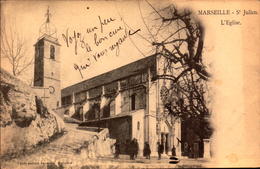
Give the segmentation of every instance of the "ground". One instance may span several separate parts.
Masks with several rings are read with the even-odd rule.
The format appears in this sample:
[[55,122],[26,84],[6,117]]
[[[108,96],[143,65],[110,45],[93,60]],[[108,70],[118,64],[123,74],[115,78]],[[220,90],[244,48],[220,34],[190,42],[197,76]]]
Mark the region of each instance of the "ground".
[[136,159],[134,160],[130,160],[129,156],[125,155],[120,155],[120,157],[119,159],[115,159],[111,156],[107,157],[103,157],[99,159],[98,158],[98,162],[106,163],[107,162],[112,164],[115,166],[119,166],[123,168],[122,166],[125,166],[125,168],[133,168],[133,166],[136,168],[140,167],[141,168],[178,168],[189,167],[187,168],[194,167],[201,167],[208,161],[204,159],[181,159],[179,163],[177,164],[170,164],[169,161],[170,161],[168,156],[161,157],[163,158],[159,160],[158,161],[158,157],[151,157],[151,159],[145,159],[145,157],[140,156]]
[[206,161],[202,159],[183,159],[177,164],[169,164],[169,158],[165,156],[160,160],[157,159],[157,157],[153,157],[149,160],[139,155],[136,160],[130,160],[128,155],[120,155],[120,159],[114,159],[112,155],[105,156],[101,157],[94,157],[92,158],[88,157],[82,153],[78,153],[77,151],[81,146],[87,140],[96,134],[95,132],[86,131],[76,129],[77,124],[66,124],[67,132],[62,136],[58,138],[52,142],[46,145],[39,147],[38,150],[33,153],[8,161],[2,163],[2,168],[5,169],[15,168],[28,169],[32,168],[35,169],[53,169],[72,168],[70,169],[78,168],[82,169],[103,168],[113,169],[130,168],[156,168],[195,167],[201,167]]

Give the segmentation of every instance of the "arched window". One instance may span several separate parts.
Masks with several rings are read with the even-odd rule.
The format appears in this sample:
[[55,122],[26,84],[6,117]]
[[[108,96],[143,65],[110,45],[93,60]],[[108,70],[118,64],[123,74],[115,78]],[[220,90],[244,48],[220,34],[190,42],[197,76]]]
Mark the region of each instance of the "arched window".
[[55,59],[55,48],[52,44],[50,47],[50,57],[51,59]]
[[67,115],[69,115],[69,110],[65,110],[64,114]]

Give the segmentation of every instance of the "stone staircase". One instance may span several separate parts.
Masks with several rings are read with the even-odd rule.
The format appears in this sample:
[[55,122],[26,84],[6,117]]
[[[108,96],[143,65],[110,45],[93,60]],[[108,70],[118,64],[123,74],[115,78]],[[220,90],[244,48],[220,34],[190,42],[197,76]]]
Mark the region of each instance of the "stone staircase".
[[108,129],[103,129],[100,133],[88,131],[83,129],[77,129],[77,124],[70,124],[66,123],[66,131],[64,135],[57,139],[41,147],[35,148],[38,149],[34,153],[20,157],[11,161],[7,161],[2,167],[9,166],[5,168],[7,168],[14,164],[33,163],[37,164],[54,163],[56,164],[58,162],[68,164],[75,164],[79,163],[93,160],[106,155],[111,155],[112,151],[111,150],[111,146],[115,141],[109,138]]

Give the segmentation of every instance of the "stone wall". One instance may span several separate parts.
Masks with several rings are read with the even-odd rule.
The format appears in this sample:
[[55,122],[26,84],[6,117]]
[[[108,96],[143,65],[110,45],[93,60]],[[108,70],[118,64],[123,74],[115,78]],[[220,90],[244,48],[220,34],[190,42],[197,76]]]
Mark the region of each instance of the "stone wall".
[[128,89],[121,92],[121,112],[126,112],[133,111],[132,107],[131,96],[135,95],[135,106],[134,110],[143,109],[146,107],[146,93],[145,88],[141,87],[138,88]]
[[144,116],[145,114],[144,109],[141,109],[137,111],[132,114],[132,138],[136,138],[138,142],[139,146],[139,150],[138,154],[139,156],[143,156],[144,140]]
[[[114,145],[116,140],[114,139],[109,138],[109,131],[106,127],[105,129],[101,129],[103,130],[92,137],[92,138],[86,141],[85,142],[78,150],[81,156],[83,156],[86,158],[94,159],[98,157],[110,155],[114,154],[113,153],[113,145]],[[79,129],[87,129],[89,127],[79,127]],[[90,128],[91,131],[94,128]]]
[[41,100],[33,93],[31,87],[27,85],[18,79],[14,77],[5,71],[0,69],[1,80],[0,82],[1,86],[0,91],[0,116],[1,138],[1,158],[11,158],[23,153],[31,150],[38,145],[44,143],[48,142],[58,134],[63,132],[64,126],[63,120],[58,117],[54,112],[50,111],[43,105]]

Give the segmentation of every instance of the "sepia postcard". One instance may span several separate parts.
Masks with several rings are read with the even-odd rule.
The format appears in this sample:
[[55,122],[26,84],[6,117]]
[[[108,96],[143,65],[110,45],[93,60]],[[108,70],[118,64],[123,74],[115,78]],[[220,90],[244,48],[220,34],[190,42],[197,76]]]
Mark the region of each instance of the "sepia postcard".
[[104,169],[174,168],[243,167],[260,167],[260,24],[260,1],[254,0],[211,1],[207,0],[107,0],[55,0],[36,1],[1,0],[1,15],[0,117],[0,168],[5,169]]

